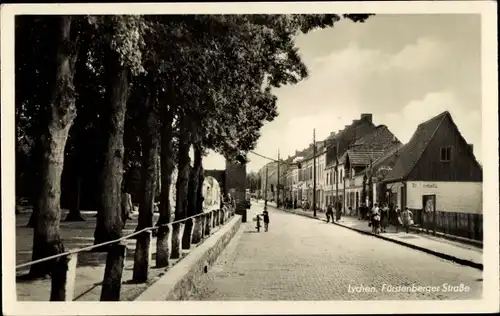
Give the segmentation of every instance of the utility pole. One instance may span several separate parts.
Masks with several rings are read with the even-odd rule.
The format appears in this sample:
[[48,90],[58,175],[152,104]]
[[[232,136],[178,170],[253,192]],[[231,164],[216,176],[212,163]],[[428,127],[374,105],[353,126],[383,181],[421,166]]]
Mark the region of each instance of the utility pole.
[[316,148],[315,133],[315,129],[313,129],[313,216],[316,217],[316,180],[317,182],[316,175]]
[[267,193],[268,187],[267,189],[268,183],[268,167],[266,164],[266,171],[265,184],[264,197],[265,203],[265,207],[267,207]]
[[335,155],[336,159],[335,174],[336,192],[336,194],[335,209],[339,208],[338,207],[339,198],[338,195],[338,184],[340,177],[338,167],[338,141],[337,139],[336,146]]
[[277,169],[277,189],[276,193],[277,195],[276,202],[278,209],[280,206],[280,153],[278,148],[278,152]]

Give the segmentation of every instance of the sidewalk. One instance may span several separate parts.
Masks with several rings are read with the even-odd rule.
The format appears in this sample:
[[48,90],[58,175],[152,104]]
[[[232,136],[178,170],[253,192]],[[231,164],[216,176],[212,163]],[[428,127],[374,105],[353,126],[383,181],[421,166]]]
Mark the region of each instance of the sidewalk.
[[[441,258],[482,270],[483,268],[483,253],[482,249],[469,245],[440,238],[412,232],[409,233],[401,232],[396,233],[395,228],[391,225],[387,230],[387,232],[376,235],[372,233],[367,221],[362,221],[354,217],[348,216],[343,216],[339,222],[335,222],[335,224],[355,231],[399,244],[437,256]],[[288,210],[279,209],[287,212],[321,220],[326,221],[326,217],[324,213],[318,213],[315,218],[312,211],[306,211],[299,209],[286,209]],[[275,204],[268,203],[268,205],[275,207]]]

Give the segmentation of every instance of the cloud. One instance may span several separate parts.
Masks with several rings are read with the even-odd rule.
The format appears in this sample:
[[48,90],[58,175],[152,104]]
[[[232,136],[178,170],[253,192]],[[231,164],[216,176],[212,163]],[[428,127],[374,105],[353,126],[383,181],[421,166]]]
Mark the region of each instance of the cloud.
[[439,92],[432,92],[427,94],[422,98],[418,100],[413,100],[406,104],[400,111],[384,114],[378,118],[381,124],[387,125],[392,132],[404,143],[410,139],[419,124],[445,111],[449,111],[460,132],[467,142],[474,144],[474,153],[477,159],[481,161],[482,155],[481,131],[479,127],[481,126],[481,109],[471,110],[466,108],[455,92],[449,91],[441,91]]
[[448,53],[448,46],[445,42],[425,37],[420,37],[415,44],[411,44],[406,46],[400,51],[389,59],[389,67],[397,68],[409,71],[421,71],[439,67],[446,57]]
[[[262,129],[256,152],[276,158],[278,147],[283,157],[309,146],[312,140],[312,129],[316,129],[317,139],[324,139],[329,133],[343,128],[362,113],[373,113],[374,124],[385,124],[403,141],[407,141],[420,123],[446,110],[450,112],[466,140],[474,145],[476,156],[481,158],[481,122],[480,23],[464,24],[463,19],[445,16],[400,16],[389,15],[376,18],[363,24],[345,23],[337,27],[308,34],[297,40],[303,60],[309,68],[310,78],[293,86],[285,86],[274,91],[278,98],[278,111],[280,115],[272,122],[265,125]],[[269,160],[252,156],[249,168],[257,170]]]

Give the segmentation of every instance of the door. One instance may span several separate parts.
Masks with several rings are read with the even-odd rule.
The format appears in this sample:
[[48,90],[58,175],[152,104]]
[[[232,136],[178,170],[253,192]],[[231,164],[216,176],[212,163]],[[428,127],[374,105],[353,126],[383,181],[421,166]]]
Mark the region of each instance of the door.
[[436,195],[423,195],[423,204],[422,202],[423,208],[423,212],[425,212],[427,218],[432,218],[432,227],[433,233],[435,236],[437,224],[436,221]]

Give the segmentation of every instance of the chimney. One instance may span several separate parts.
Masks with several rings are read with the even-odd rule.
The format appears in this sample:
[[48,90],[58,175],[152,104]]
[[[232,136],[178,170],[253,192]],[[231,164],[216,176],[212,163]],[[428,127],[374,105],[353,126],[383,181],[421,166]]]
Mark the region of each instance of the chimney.
[[473,154],[474,150],[473,152],[474,147],[473,144],[468,144],[468,146]]
[[373,115],[370,113],[363,113],[362,115],[361,113],[361,117],[360,115],[361,120],[365,119],[369,122],[372,123],[372,119]]
[[295,150],[295,155],[298,155],[299,151],[297,150]]
[[356,119],[352,121],[352,124],[354,124],[360,121],[357,119]]

